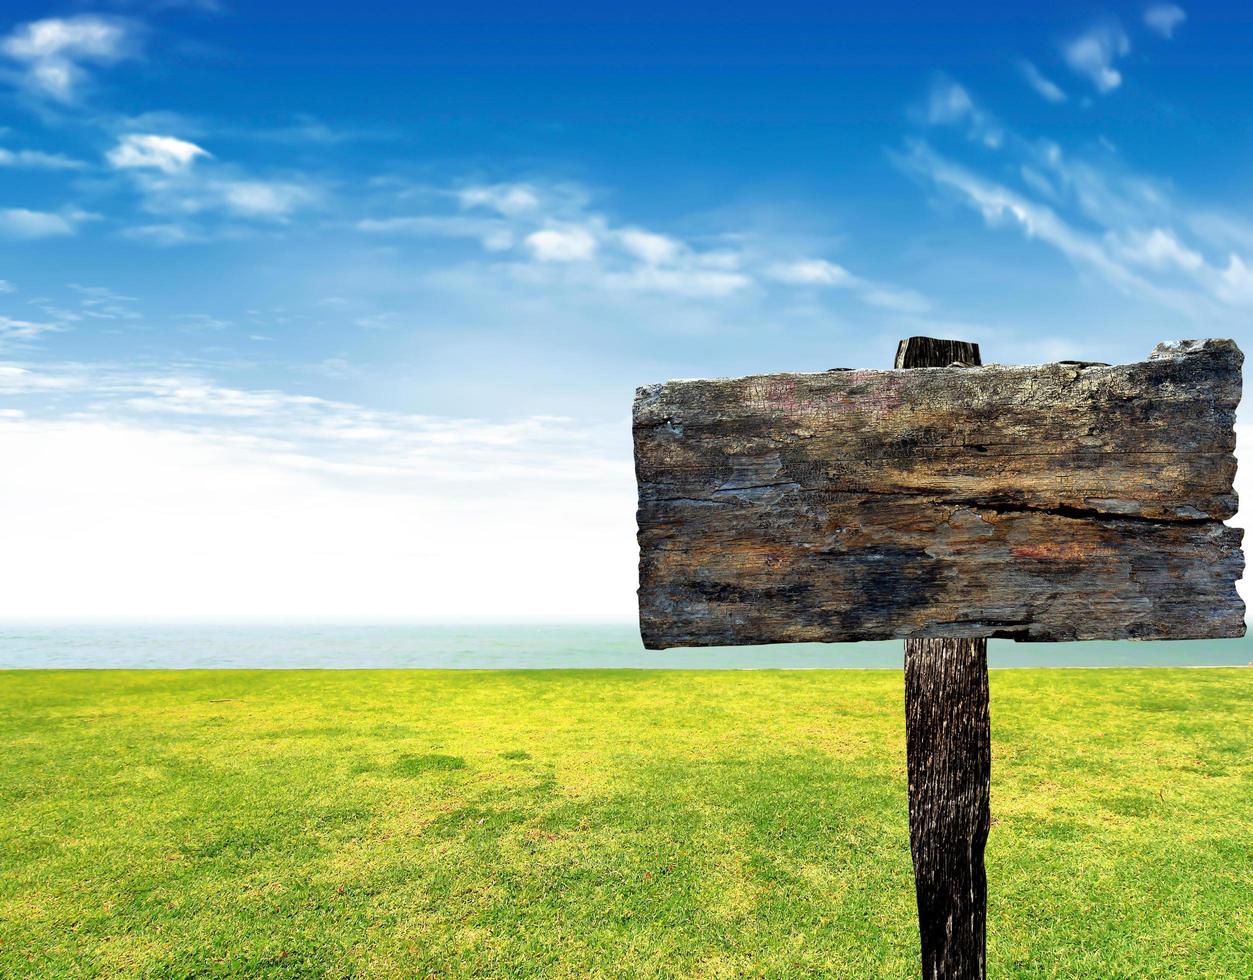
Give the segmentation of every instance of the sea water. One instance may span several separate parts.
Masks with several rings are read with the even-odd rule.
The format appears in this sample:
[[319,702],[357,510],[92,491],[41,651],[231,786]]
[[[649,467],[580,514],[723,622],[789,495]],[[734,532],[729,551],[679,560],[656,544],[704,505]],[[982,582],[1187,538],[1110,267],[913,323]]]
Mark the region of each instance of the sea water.
[[[634,623],[400,624],[226,623],[97,624],[0,623],[0,668],[615,668],[901,668],[902,641],[837,644],[806,644],[644,651]],[[1247,666],[1253,659],[1253,641],[1248,639],[1142,642],[1023,643],[995,640],[989,643],[989,662],[992,667]]]

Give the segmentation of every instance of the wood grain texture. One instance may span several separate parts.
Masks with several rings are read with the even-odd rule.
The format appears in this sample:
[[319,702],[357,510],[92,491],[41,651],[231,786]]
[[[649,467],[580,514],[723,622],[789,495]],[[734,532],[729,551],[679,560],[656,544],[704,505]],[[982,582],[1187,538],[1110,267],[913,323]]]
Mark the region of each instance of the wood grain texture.
[[990,827],[991,744],[986,639],[907,639],[905,657],[906,734],[911,850],[914,865],[923,977],[933,980],[982,979],[986,974],[986,916],[987,884],[984,855]]
[[1244,635],[1244,608],[1233,584],[1242,571],[1241,531],[1221,524],[1236,511],[1233,415],[1240,396],[1242,354],[1231,340],[1161,344],[1146,361],[1116,366],[1075,363],[772,375],[645,386],[636,392],[634,430],[639,506],[641,632],[647,647],[924,637],[1002,636],[1030,640],[1199,638]]

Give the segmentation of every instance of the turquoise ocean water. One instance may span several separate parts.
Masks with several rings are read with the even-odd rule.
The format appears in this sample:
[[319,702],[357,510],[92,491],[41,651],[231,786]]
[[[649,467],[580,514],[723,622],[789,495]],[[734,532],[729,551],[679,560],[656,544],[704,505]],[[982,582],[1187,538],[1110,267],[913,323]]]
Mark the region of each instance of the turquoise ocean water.
[[[644,651],[632,623],[472,625],[178,624],[0,624],[0,668],[843,668],[900,668],[902,657],[901,641]],[[1253,641],[1246,639],[1161,642],[1106,642],[1022,644],[997,640],[990,641],[989,660],[992,667],[1065,666],[1076,667],[1249,665],[1253,660]]]

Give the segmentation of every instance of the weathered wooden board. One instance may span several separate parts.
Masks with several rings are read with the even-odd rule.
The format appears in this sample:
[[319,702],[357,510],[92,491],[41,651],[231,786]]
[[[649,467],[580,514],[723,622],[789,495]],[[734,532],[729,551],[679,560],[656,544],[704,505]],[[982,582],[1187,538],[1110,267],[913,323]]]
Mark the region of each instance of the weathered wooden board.
[[838,371],[664,383],[636,391],[634,429],[639,508],[641,634],[647,647],[898,638],[1000,636],[1025,640],[1227,638],[1244,634],[1244,606],[1233,585],[1242,572],[1241,531],[1221,523],[1236,512],[1233,416],[1240,396],[1242,354],[1231,340],[1161,344],[1145,362],[1112,366],[1066,362],[1037,366]]

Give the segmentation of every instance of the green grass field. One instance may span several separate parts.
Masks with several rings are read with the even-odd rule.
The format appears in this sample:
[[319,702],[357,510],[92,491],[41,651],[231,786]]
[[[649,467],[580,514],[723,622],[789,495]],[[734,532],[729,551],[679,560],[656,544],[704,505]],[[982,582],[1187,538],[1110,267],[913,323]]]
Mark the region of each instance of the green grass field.
[[[909,977],[918,969],[905,788],[902,681],[899,672],[0,672],[0,976]],[[1024,977],[1248,977],[1253,974],[1250,765],[1253,670],[993,671],[993,826],[989,849],[989,975]]]

